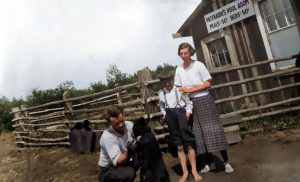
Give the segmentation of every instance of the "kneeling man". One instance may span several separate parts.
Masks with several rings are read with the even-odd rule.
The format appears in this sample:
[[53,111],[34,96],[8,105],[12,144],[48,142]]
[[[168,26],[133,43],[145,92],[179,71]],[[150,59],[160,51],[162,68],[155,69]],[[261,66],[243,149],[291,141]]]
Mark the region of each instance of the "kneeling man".
[[111,126],[106,130],[103,133],[100,140],[100,145],[101,149],[100,154],[100,159],[98,164],[100,167],[99,175],[98,177],[100,182],[124,181],[129,182],[133,182],[135,178],[136,174],[131,158],[130,153],[127,148],[131,141],[133,140],[132,136],[132,132],[133,122],[125,121],[122,109],[118,107],[112,109],[108,109],[105,114],[105,117]]

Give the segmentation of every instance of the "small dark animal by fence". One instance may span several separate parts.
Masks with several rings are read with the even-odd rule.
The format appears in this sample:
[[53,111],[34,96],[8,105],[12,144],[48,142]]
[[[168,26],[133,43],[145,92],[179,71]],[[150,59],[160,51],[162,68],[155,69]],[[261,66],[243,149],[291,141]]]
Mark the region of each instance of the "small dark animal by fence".
[[141,173],[140,171],[141,182],[166,182],[170,181],[169,179],[169,175],[166,169],[162,156],[159,145],[154,135],[152,134],[150,129],[145,119],[141,118],[135,122],[133,128],[133,132],[136,138],[137,137],[141,136],[140,137],[137,143],[137,150],[139,158],[141,162]]
[[95,148],[95,133],[90,130],[89,125],[89,121],[87,120],[85,120],[83,125],[81,122],[77,122],[74,127],[71,131],[69,136],[70,144],[70,150],[75,153],[80,154],[89,153],[94,152]]

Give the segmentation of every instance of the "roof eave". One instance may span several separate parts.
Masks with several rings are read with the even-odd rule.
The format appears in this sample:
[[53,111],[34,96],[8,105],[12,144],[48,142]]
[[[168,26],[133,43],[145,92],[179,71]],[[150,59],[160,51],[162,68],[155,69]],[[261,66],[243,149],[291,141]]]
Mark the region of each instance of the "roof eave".
[[177,32],[172,34],[173,38],[178,38],[192,36],[191,28],[190,26],[192,22],[198,14],[203,8],[206,5],[207,1],[208,0],[202,0],[201,2],[196,8],[193,12],[187,19],[183,24],[178,30]]

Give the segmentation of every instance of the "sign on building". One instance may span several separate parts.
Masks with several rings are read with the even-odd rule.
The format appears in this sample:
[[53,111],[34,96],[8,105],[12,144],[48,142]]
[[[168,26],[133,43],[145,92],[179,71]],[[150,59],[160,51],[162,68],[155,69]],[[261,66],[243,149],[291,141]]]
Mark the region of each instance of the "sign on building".
[[220,29],[235,23],[242,20],[255,14],[253,6],[251,0],[237,0],[227,5],[204,16],[208,32],[209,33]]

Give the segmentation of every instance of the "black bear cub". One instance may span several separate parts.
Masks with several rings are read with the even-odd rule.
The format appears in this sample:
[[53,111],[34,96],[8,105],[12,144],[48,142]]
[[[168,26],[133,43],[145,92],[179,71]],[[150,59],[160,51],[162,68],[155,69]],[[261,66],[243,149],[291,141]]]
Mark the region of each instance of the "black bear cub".
[[169,175],[165,166],[160,149],[159,145],[155,137],[151,132],[151,130],[146,121],[144,118],[140,118],[139,120],[135,121],[133,128],[133,133],[138,140],[137,141],[137,147],[138,157],[140,161],[141,164],[140,177],[141,182],[169,182]]

